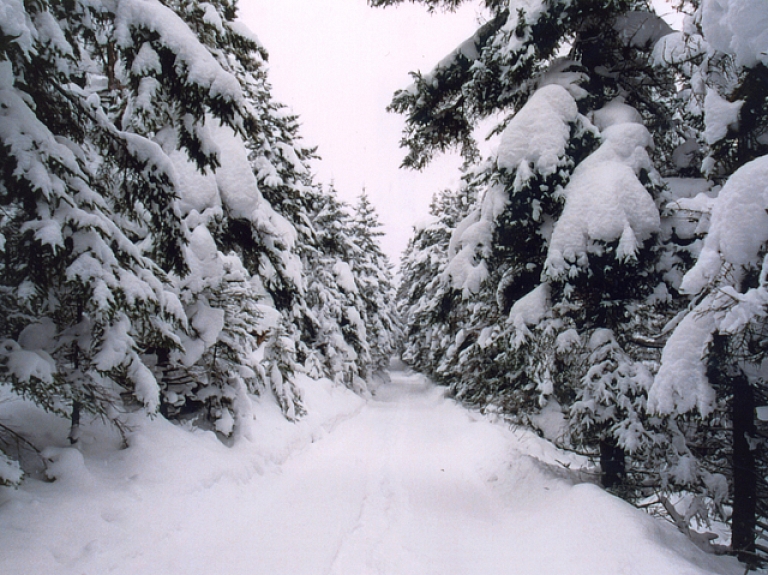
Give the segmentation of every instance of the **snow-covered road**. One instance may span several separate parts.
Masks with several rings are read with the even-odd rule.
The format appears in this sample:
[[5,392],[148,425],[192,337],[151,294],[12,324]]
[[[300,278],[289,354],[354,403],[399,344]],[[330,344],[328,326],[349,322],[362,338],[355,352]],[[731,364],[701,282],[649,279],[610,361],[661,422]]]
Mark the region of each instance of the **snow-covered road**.
[[84,464],[70,464],[61,481],[32,484],[0,506],[0,573],[11,575],[33,574],[284,575],[495,575],[593,575],[742,573],[733,561],[705,556],[671,527],[636,510],[587,483],[580,483],[554,461],[566,457],[537,436],[490,422],[444,398],[443,392],[417,375],[393,371],[391,384],[382,386],[368,404],[349,411],[346,419],[309,436],[318,440],[294,447],[282,462],[265,465],[236,452],[212,444],[199,456],[209,460],[184,462],[178,457],[153,460],[148,454],[180,449],[163,434],[176,434],[170,427],[116,456],[86,458]]

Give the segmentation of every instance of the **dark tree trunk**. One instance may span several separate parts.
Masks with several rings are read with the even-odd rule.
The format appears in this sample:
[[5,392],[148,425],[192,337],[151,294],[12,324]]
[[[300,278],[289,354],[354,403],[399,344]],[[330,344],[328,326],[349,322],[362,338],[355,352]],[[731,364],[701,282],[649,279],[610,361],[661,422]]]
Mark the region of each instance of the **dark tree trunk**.
[[[157,374],[164,374],[170,363],[170,355],[169,350],[162,348],[155,350],[157,358]],[[161,388],[159,410],[161,415],[166,419],[170,419],[170,414],[168,405],[165,400],[165,393],[163,393],[165,386],[164,377],[161,375],[158,381]]]
[[77,401],[73,401],[72,408],[71,421],[71,425],[69,434],[68,438],[69,442],[73,445],[77,443],[79,439],[80,435],[80,422],[81,404]]
[[599,445],[600,451],[601,481],[601,485],[606,488],[611,488],[622,484],[625,476],[625,453],[623,449],[617,445],[613,438],[608,437],[601,440]]
[[754,421],[755,403],[753,391],[747,379],[742,373],[732,380],[733,401],[732,405],[733,437],[733,500],[732,531],[732,548],[742,562],[752,564],[755,560],[755,540],[757,493],[757,475],[755,455],[749,444],[749,439],[754,436],[756,430]]

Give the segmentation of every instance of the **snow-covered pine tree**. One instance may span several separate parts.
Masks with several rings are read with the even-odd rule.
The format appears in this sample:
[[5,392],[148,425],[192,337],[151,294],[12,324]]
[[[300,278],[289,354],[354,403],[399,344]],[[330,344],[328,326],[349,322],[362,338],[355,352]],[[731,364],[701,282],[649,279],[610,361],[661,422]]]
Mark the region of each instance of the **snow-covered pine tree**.
[[389,362],[397,347],[400,337],[400,329],[395,307],[395,290],[392,265],[380,247],[379,239],[383,234],[378,216],[364,188],[354,209],[352,236],[357,248],[356,257],[351,263],[364,305],[364,319],[366,326],[366,335],[370,348],[371,362],[370,373],[381,378],[389,366]]
[[[684,278],[680,289],[694,297],[690,311],[679,323],[663,351],[662,364],[649,396],[650,409],[696,425],[696,432],[674,455],[688,463],[690,484],[712,500],[731,504],[732,549],[743,562],[753,566],[768,559],[768,540],[765,536],[768,460],[765,444],[768,428],[759,409],[768,403],[768,388],[764,377],[766,318],[766,273],[768,189],[765,184],[768,173],[768,116],[765,105],[768,100],[768,14],[761,2],[694,2],[684,33],[669,37],[659,55],[663,63],[688,67],[689,111],[703,117],[704,171],[717,182],[725,182],[714,201],[710,201],[709,228],[697,262]],[[705,438],[727,435],[725,444],[710,452],[695,449]],[[709,478],[727,476],[730,489],[724,490]]]
[[[461,396],[483,403],[503,403],[502,409],[523,420],[541,404],[556,398],[567,409],[579,397],[581,407],[587,404],[585,380],[592,359],[606,369],[612,364],[588,346],[593,334],[610,329],[618,356],[636,362],[645,358],[631,344],[639,325],[633,318],[641,308],[653,324],[660,322],[653,302],[665,303],[661,293],[670,293],[657,268],[661,228],[658,206],[662,187],[652,161],[655,135],[664,149],[676,134],[668,135],[672,111],[665,105],[674,88],[671,74],[652,68],[652,45],[671,30],[644,2],[622,1],[485,2],[490,14],[486,24],[428,74],[416,74],[413,86],[396,94],[390,107],[409,118],[403,143],[410,150],[403,164],[420,168],[437,152],[459,145],[466,159],[475,157],[471,131],[479,120],[499,112],[507,114],[497,155],[479,168],[483,187],[475,207],[453,233],[446,274],[463,297],[454,301],[461,324],[445,353]],[[623,467],[618,435],[623,423],[612,420],[589,449],[611,448]],[[578,430],[594,420],[578,409],[571,414],[573,437],[587,437]],[[609,411],[626,400],[619,394],[603,394]],[[457,2],[425,2],[432,7],[453,7]],[[626,388],[645,393],[640,382]],[[372,1],[375,6],[396,3]]]
[[[279,325],[270,309],[288,310],[301,287],[300,263],[294,251],[297,234],[288,221],[275,211],[260,193],[252,151],[273,138],[271,125],[266,122],[274,108],[264,67],[265,51],[251,33],[235,21],[236,5],[230,2],[207,3],[191,0],[168,3],[181,53],[193,55],[201,66],[198,74],[220,74],[218,91],[226,87],[237,96],[240,117],[218,118],[214,110],[200,110],[200,124],[194,128],[197,156],[177,152],[178,143],[189,140],[189,115],[179,115],[175,103],[179,95],[176,85],[164,90],[151,82],[158,58],[151,43],[145,41],[130,64],[146,94],[143,99],[131,99],[119,90],[112,96],[121,121],[132,130],[155,139],[169,157],[178,175],[179,210],[190,246],[185,253],[191,273],[175,275],[175,282],[190,322],[181,337],[185,349],[175,353],[157,350],[157,373],[163,375],[163,413],[175,417],[191,417],[229,436],[234,430],[233,422],[242,421],[249,412],[245,394],[271,388],[290,417],[301,411],[289,372],[278,374],[270,365],[277,362],[285,369],[293,362],[278,360],[278,352],[266,354],[259,346],[286,348],[276,334]],[[125,84],[119,67],[113,71],[118,86]],[[243,331],[235,316],[255,329]],[[256,355],[268,363],[266,367],[253,364]],[[232,307],[237,300],[244,305],[237,311]],[[207,172],[201,162],[207,158],[210,164]]]
[[352,226],[346,208],[338,199],[332,186],[327,190],[313,182],[309,161],[315,157],[315,149],[302,147],[298,132],[298,120],[279,104],[269,99],[260,123],[266,128],[257,136],[251,157],[262,192],[275,209],[292,223],[297,233],[296,250],[302,265],[304,292],[282,311],[292,328],[295,339],[296,359],[312,377],[327,377],[359,390],[365,389],[362,377],[366,371],[366,351],[361,345],[357,334],[348,332],[346,340],[341,326],[349,324],[345,318],[343,301],[350,299],[339,286],[334,268],[338,262],[348,262],[354,250]]
[[332,185],[326,192],[317,194],[313,197],[311,216],[316,240],[307,251],[308,269],[307,303],[309,307],[312,324],[306,331],[310,336],[307,343],[315,358],[315,363],[322,367],[323,373],[333,380],[359,392],[366,393],[368,389],[366,379],[371,373],[371,354],[365,322],[365,306],[351,263],[359,252],[352,233],[354,223],[347,207],[337,197]]
[[[166,283],[163,270],[184,273],[182,225],[173,204],[176,194],[175,173],[167,156],[153,139],[153,130],[138,134],[127,121],[113,113],[116,108],[162,108],[160,102],[169,98],[181,131],[176,143],[200,168],[217,164],[198,130],[208,113],[239,130],[249,123],[240,88],[212,58],[173,11],[159,2],[84,3],[39,2],[27,5],[10,1],[3,3],[2,107],[2,177],[4,256],[2,277],[5,309],[3,366],[14,389],[47,408],[72,416],[75,442],[80,409],[98,413],[118,423],[124,399],[136,400],[152,413],[159,407],[158,384],[143,354],[154,349],[170,350],[180,346],[173,327],[185,323],[184,312]],[[108,98],[113,93],[120,93],[117,107]]]
[[[474,198],[446,189],[435,195],[430,207],[430,219],[415,227],[414,234],[401,258],[400,279],[397,295],[398,314],[402,322],[403,336],[402,358],[408,365],[436,380],[440,380],[435,369],[442,359],[443,347],[439,344],[450,330],[443,303],[449,303],[450,289],[443,276],[448,260],[448,252],[450,240],[457,223],[465,217],[468,209],[474,202]],[[464,186],[465,191],[471,188]]]
[[[119,423],[123,402],[139,400],[150,411],[176,415],[197,401],[214,428],[229,433],[245,391],[271,385],[288,414],[301,413],[287,371],[274,383],[272,364],[293,369],[293,352],[278,335],[281,323],[273,308],[289,309],[301,286],[300,262],[294,251],[296,232],[261,196],[249,155],[262,174],[266,170],[256,151],[278,139],[266,118],[283,118],[270,98],[263,65],[264,49],[237,21],[234,2],[172,2],[148,1],[48,3],[26,5],[10,0],[2,3],[3,183],[3,304],[10,313],[3,318],[3,370],[17,392],[26,394],[42,405],[72,417],[74,442],[80,410],[95,411]],[[262,345],[275,347],[261,372]],[[287,146],[279,151],[288,162],[296,159]],[[262,386],[254,386],[254,374],[262,376]]]

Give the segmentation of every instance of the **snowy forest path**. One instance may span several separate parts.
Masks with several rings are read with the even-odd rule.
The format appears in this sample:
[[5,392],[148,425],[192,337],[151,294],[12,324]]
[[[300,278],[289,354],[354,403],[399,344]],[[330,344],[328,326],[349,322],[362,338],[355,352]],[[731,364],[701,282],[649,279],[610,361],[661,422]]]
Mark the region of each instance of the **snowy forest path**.
[[[331,575],[563,575],[698,574],[722,572],[722,564],[712,563],[671,527],[643,514],[558,465],[569,457],[533,434],[493,423],[446,398],[445,391],[418,374],[393,369],[390,384],[382,385],[360,414],[338,426],[333,433],[282,465],[280,491],[292,505],[276,503],[275,514],[259,514],[281,524],[273,532],[285,535],[264,545],[257,573],[299,573]],[[291,506],[299,505],[295,517],[291,517]],[[302,507],[311,500],[312,510]]]
[[[390,383],[381,385],[365,404],[344,390],[328,387],[329,403],[340,394],[353,400],[345,416],[292,446],[267,465],[258,456],[262,445],[274,440],[266,411],[258,412],[266,434],[225,447],[210,433],[194,434],[159,419],[134,439],[131,448],[96,457],[65,448],[69,461],[54,483],[34,482],[0,502],[0,574],[19,575],[483,575],[734,575],[743,571],[738,566],[702,553],[676,530],[608,494],[558,462],[578,462],[535,434],[495,423],[445,397],[445,391],[418,374],[393,369]],[[284,421],[273,404],[275,429],[298,429]]]
[[[223,517],[213,525],[230,525],[215,532],[222,539],[209,548],[226,547],[231,538],[248,534],[247,561],[242,554],[230,564],[222,556],[220,572],[269,574],[376,575],[596,575],[663,574],[688,575],[721,572],[722,564],[714,564],[668,525],[651,518],[560,467],[555,461],[567,456],[533,434],[491,422],[444,397],[446,392],[418,374],[393,370],[390,384],[382,385],[363,410],[284,463],[277,474],[261,478],[258,497],[241,505],[234,520]],[[198,573],[194,566],[204,564],[192,545],[184,547],[191,556],[184,573]],[[237,566],[252,561],[253,569],[245,572]]]

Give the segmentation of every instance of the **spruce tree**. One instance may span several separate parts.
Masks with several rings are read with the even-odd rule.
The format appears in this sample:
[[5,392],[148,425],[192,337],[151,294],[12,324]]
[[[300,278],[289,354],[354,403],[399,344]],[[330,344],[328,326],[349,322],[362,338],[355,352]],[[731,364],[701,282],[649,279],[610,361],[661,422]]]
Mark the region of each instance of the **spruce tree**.
[[[301,267],[296,251],[296,232],[289,221],[273,209],[263,194],[257,178],[275,158],[263,159],[257,152],[275,139],[271,117],[280,115],[272,100],[264,66],[266,52],[250,33],[236,22],[235,4],[227,2],[212,4],[189,1],[168,4],[198,41],[198,46],[224,73],[247,113],[239,121],[226,123],[208,112],[195,132],[203,144],[202,151],[214,159],[208,170],[201,170],[199,159],[186,157],[175,150],[176,142],[186,139],[183,118],[176,118],[172,107],[156,105],[145,113],[129,105],[122,116],[138,131],[149,131],[172,160],[178,176],[179,212],[191,247],[185,253],[191,273],[174,275],[174,282],[190,322],[181,337],[184,350],[168,354],[159,349],[157,370],[165,386],[163,412],[170,417],[194,418],[200,425],[208,425],[227,436],[235,431],[234,423],[246,419],[249,412],[246,394],[271,390],[290,419],[303,412],[293,380],[292,361],[279,355],[292,353],[278,335],[281,323],[275,320],[274,307],[287,313],[301,289]],[[238,318],[253,328],[244,332]],[[266,363],[263,367],[255,357]]]
[[337,199],[335,190],[331,187],[326,194],[316,197],[314,214],[312,220],[317,235],[308,298],[318,329],[313,346],[319,353],[331,379],[359,392],[368,393],[367,380],[371,373],[371,352],[365,320],[366,309],[353,263],[360,253],[353,234],[354,222],[347,206]]
[[121,413],[135,403],[171,417],[195,417],[228,436],[247,411],[244,393],[272,387],[289,416],[301,414],[300,402],[290,383],[294,352],[281,338],[285,333],[297,340],[293,328],[283,328],[273,309],[289,310],[303,286],[294,228],[264,200],[256,179],[270,171],[258,151],[274,144],[280,160],[270,157],[277,174],[283,161],[304,169],[273,126],[283,124],[289,141],[294,129],[271,99],[263,64],[267,53],[236,20],[234,2],[49,2],[9,6],[17,12],[2,22],[2,155],[3,240],[2,299],[3,377],[17,392],[72,419],[71,441],[76,441],[80,411],[94,412],[122,425]]
[[[686,451],[676,456],[692,460],[691,487],[710,499],[731,503],[732,551],[751,567],[765,561],[768,553],[765,537],[759,540],[759,525],[765,522],[768,511],[764,503],[768,490],[765,480],[768,456],[760,440],[768,431],[755,411],[768,397],[764,380],[756,369],[764,361],[765,301],[764,297],[766,237],[765,205],[766,201],[765,177],[768,148],[764,137],[768,124],[764,106],[768,95],[766,50],[768,44],[762,31],[766,22],[764,7],[751,2],[702,3],[695,3],[684,32],[669,37],[657,56],[661,64],[676,68],[687,83],[687,113],[701,128],[702,170],[713,181],[724,184],[711,206],[708,231],[696,263],[684,278],[680,289],[694,298],[687,315],[680,321],[664,349],[661,368],[651,391],[650,405],[653,410],[693,426],[697,433],[687,435]],[[726,476],[730,489],[724,494],[709,478]],[[696,448],[704,441],[719,448],[705,452]]]
[[6,343],[2,361],[13,388],[46,408],[72,417],[71,439],[74,443],[81,410],[97,413],[119,424],[124,402],[137,401],[149,412],[157,410],[159,388],[144,352],[180,347],[174,329],[185,322],[184,314],[168,284],[165,271],[184,273],[182,225],[174,208],[176,193],[173,168],[159,145],[146,134],[136,133],[115,111],[125,105],[151,104],[154,97],[183,95],[173,109],[188,133],[176,144],[202,167],[215,164],[215,157],[199,153],[204,144],[195,130],[207,112],[238,127],[250,116],[242,106],[240,91],[227,81],[230,77],[201,52],[195,37],[177,26],[179,18],[163,4],[154,3],[141,10],[131,3],[122,3],[116,13],[100,3],[36,3],[19,9],[17,16],[3,23],[2,84],[4,102],[2,128],[2,175],[4,258],[2,275],[6,310],[2,330]]
[[[407,115],[405,166],[420,168],[436,153],[457,145],[469,162],[477,159],[472,133],[479,120],[500,112],[507,117],[496,130],[501,136],[498,152],[490,160],[476,163],[477,202],[453,233],[444,275],[453,293],[442,300],[454,325],[453,338],[439,344],[444,351],[440,367],[434,367],[464,400],[482,405],[493,404],[514,419],[528,424],[541,406],[554,402],[568,413],[570,421],[565,442],[593,453],[619,472],[604,475],[605,485],[623,481],[624,451],[638,451],[651,434],[629,423],[638,420],[651,379],[642,365],[649,353],[634,342],[666,319],[674,308],[662,294],[674,295],[674,286],[665,281],[659,261],[665,250],[659,208],[665,193],[656,166],[660,152],[682,141],[683,133],[672,128],[673,74],[653,67],[652,46],[671,30],[642,2],[621,2],[537,2],[520,9],[506,2],[485,2],[490,16],[480,29],[428,74],[414,74],[414,85],[395,94],[390,109]],[[424,2],[431,7],[454,7],[457,2]],[[597,412],[616,414],[608,421]],[[594,402],[600,395],[603,408]]]
[[465,195],[449,190],[444,190],[435,195],[430,207],[431,221],[416,227],[401,260],[400,269],[400,281],[397,294],[398,313],[401,319],[404,338],[402,356],[405,363],[437,380],[435,368],[440,362],[443,350],[439,343],[450,330],[442,304],[450,291],[443,276],[448,260],[449,241],[457,223],[466,216],[466,211],[472,202]]
[[366,336],[370,346],[372,375],[383,376],[395,351],[399,337],[399,324],[395,309],[395,290],[391,263],[380,247],[379,239],[383,234],[376,210],[363,190],[354,209],[354,217],[352,235],[358,250],[356,259],[352,263],[352,269],[356,276],[364,306],[366,329]]

